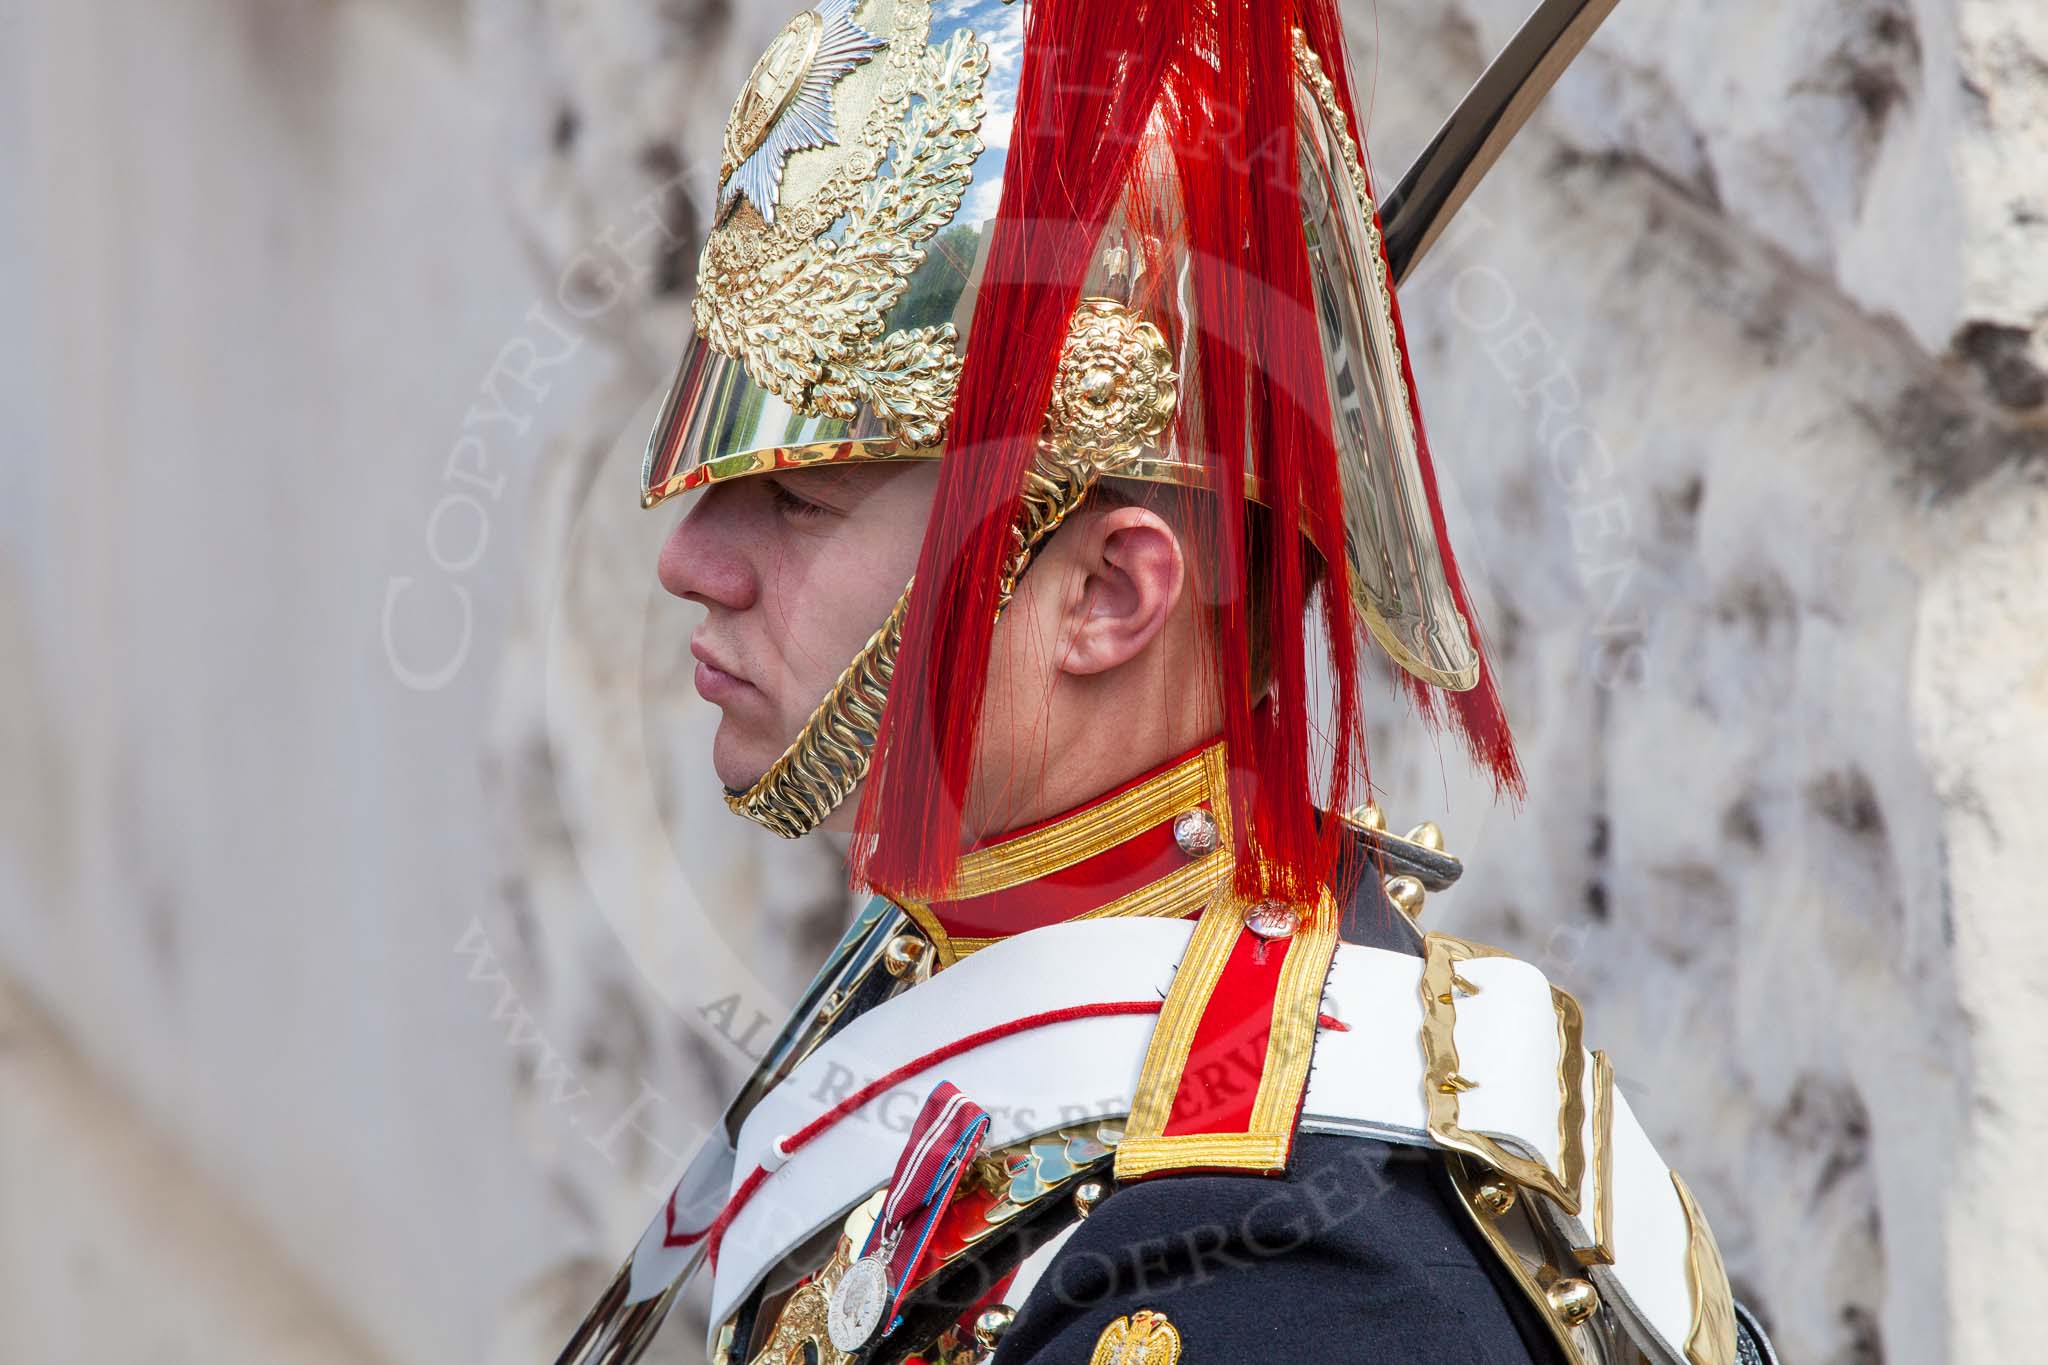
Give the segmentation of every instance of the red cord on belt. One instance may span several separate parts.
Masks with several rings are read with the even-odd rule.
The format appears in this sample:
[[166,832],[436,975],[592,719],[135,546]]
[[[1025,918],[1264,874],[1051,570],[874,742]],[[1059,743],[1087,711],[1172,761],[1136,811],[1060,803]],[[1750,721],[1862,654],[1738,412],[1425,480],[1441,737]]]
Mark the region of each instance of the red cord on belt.
[[[1009,1036],[1060,1023],[1088,1018],[1158,1013],[1164,1002],[1155,999],[1074,1006],[1038,1013],[966,1035],[898,1067],[846,1097],[793,1134],[777,1139],[773,1146],[784,1162],[853,1112],[905,1080],[954,1057]],[[674,1194],[669,1207],[670,1229],[663,1240],[668,1247],[683,1247],[707,1239],[707,1253],[715,1269],[720,1241],[729,1226],[772,1173],[769,1167],[756,1165],[711,1223],[696,1232],[678,1233],[673,1229]]]

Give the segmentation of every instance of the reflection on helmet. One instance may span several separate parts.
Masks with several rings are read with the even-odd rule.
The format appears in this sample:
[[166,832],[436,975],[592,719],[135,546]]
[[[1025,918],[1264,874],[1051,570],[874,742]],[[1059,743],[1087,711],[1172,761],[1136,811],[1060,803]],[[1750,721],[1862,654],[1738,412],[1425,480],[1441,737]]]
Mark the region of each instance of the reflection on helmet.
[[[689,346],[649,444],[642,496],[646,505],[726,479],[820,463],[940,458],[960,356],[972,342],[977,276],[1000,195],[1022,45],[1023,7],[992,0],[936,6],[873,0],[860,13],[888,43],[857,66],[841,62],[825,108],[839,119],[832,144],[787,151],[770,222],[751,191],[720,190],[723,210],[700,271],[699,333]],[[1372,201],[1356,141],[1319,60],[1303,40],[1296,47],[1303,217],[1340,458],[1345,558],[1353,591],[1375,638],[1400,666],[1428,684],[1459,691],[1476,683],[1479,657],[1452,594],[1426,500]],[[1179,370],[1189,391],[1201,385],[1184,291],[1186,240],[1170,160],[1159,145],[1145,150],[1083,295],[1128,301],[1180,347]],[[794,20],[744,91],[733,117],[758,122],[781,88],[826,85],[823,41],[810,69],[790,69],[789,36],[851,23],[844,2]],[[1184,426],[1169,431],[1122,476],[1206,488],[1210,473]],[[927,79],[908,100],[886,85],[898,70]],[[774,129],[749,127],[756,161],[779,145]],[[1166,133],[1156,118],[1148,136],[1163,144]],[[953,108],[950,141],[939,114]]]

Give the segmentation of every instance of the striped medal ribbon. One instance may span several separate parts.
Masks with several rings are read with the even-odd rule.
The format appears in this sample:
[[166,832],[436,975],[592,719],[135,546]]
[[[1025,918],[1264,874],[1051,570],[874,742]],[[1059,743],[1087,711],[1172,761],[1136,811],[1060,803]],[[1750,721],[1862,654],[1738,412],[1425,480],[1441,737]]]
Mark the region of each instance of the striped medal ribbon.
[[929,1247],[931,1235],[989,1127],[991,1117],[950,1083],[940,1082],[920,1109],[892,1175],[882,1212],[870,1230],[858,1259],[847,1269],[828,1306],[828,1334],[835,1348],[851,1354],[897,1323],[899,1305],[913,1282]]

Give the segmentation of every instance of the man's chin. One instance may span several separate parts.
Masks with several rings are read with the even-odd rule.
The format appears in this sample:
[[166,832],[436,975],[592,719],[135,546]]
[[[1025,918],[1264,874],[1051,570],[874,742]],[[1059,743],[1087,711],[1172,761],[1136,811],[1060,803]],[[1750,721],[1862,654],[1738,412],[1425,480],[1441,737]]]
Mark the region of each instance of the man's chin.
[[731,719],[721,722],[712,746],[712,766],[721,784],[730,791],[745,791],[754,786],[769,769],[782,752],[781,746],[770,750],[769,743],[756,737],[730,733],[735,729]]

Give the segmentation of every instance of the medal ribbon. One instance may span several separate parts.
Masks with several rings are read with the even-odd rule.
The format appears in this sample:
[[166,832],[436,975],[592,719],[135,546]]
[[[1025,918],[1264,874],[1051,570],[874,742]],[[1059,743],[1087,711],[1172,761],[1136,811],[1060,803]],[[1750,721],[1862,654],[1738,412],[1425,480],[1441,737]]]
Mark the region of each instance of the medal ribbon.
[[891,1179],[887,1199],[862,1248],[863,1256],[878,1254],[885,1256],[889,1299],[883,1319],[884,1331],[894,1327],[899,1305],[915,1280],[933,1231],[990,1126],[990,1116],[950,1083],[941,1082],[931,1093],[914,1122]]

